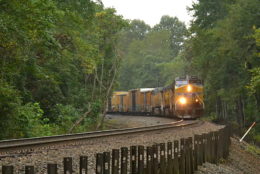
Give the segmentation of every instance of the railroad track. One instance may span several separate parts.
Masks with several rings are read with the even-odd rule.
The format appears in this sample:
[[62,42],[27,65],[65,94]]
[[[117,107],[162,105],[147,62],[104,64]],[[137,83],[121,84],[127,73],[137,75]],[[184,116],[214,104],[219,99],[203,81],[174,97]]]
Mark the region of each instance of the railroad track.
[[84,133],[70,134],[54,136],[50,136],[34,138],[18,139],[0,141],[0,158],[10,153],[25,153],[32,152],[36,149],[50,149],[56,147],[62,147],[70,145],[81,145],[84,141],[95,138],[100,138],[110,136],[114,136],[139,133],[151,131],[155,131],[167,129],[180,128],[204,123],[202,121],[196,120],[188,121],[180,120],[178,121],[172,122],[164,124],[142,127],[129,128],[123,129],[117,129],[101,131],[97,131]]

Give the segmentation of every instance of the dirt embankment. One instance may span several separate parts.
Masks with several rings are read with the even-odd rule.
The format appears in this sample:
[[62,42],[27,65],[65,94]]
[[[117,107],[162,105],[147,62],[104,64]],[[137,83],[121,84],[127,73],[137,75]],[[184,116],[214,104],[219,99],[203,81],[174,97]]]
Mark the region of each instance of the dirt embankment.
[[[227,160],[222,160],[218,165],[207,163],[203,164],[195,174],[260,174],[260,153],[259,148],[255,147],[252,146],[244,142],[240,143],[237,138],[232,138],[232,143],[230,147],[230,152],[229,156]],[[250,148],[254,148],[255,152]]]

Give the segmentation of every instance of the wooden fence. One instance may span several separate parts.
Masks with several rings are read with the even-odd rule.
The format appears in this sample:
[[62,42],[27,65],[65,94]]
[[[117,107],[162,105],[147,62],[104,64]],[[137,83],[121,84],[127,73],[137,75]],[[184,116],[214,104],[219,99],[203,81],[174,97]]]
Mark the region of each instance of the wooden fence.
[[[121,149],[113,149],[112,152],[96,153],[96,174],[169,174],[191,174],[198,169],[198,166],[206,162],[214,163],[218,163],[221,158],[226,159],[229,153],[230,139],[230,130],[227,126],[217,131],[216,131],[194,136],[195,137],[183,138],[178,141],[156,144],[152,146],[145,147],[141,145],[139,146],[131,146],[130,149],[126,147],[122,147]],[[88,156],[81,156],[80,159],[79,169],[78,174],[88,174]],[[68,157],[63,159],[64,174],[70,174],[75,173],[72,168],[72,158]],[[47,174],[58,174],[58,169],[57,164],[47,164]],[[2,174],[14,174],[14,166],[2,166]],[[35,174],[34,166],[25,166],[25,174]]]

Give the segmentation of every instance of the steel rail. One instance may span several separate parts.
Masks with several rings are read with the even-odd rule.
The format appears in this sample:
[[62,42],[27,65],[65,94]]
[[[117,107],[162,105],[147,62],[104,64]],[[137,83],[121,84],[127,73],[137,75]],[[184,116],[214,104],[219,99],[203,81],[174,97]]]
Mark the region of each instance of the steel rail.
[[138,127],[122,129],[116,129],[100,131],[89,132],[83,133],[69,134],[53,136],[49,136],[32,138],[18,139],[6,140],[0,141],[0,152],[4,152],[6,150],[16,148],[23,148],[35,146],[40,145],[38,146],[43,145],[57,143],[62,143],[68,141],[77,141],[89,139],[93,138],[97,138],[111,136],[122,135],[127,134],[144,132],[151,131],[166,129],[182,127],[198,124],[200,121],[197,120],[195,121],[184,123],[183,119],[178,121],[162,124],[143,127]]

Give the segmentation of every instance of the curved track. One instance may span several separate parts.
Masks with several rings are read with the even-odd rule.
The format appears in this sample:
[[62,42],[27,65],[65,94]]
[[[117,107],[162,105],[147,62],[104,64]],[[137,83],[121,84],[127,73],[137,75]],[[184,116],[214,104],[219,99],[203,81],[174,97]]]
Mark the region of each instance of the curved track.
[[4,155],[6,153],[11,151],[12,152],[17,151],[21,153],[31,152],[35,149],[42,148],[47,149],[51,147],[69,144],[75,144],[79,143],[83,140],[86,140],[94,138],[100,138],[109,136],[113,136],[138,133],[150,131],[156,131],[165,129],[180,128],[198,124],[202,124],[204,122],[197,120],[188,120],[190,121],[179,120],[179,121],[168,123],[150,126],[143,127],[139,127],[123,129],[119,129],[100,131],[90,132],[84,133],[70,134],[64,135],[52,136],[33,138],[20,139],[8,140],[0,141],[0,155]]

